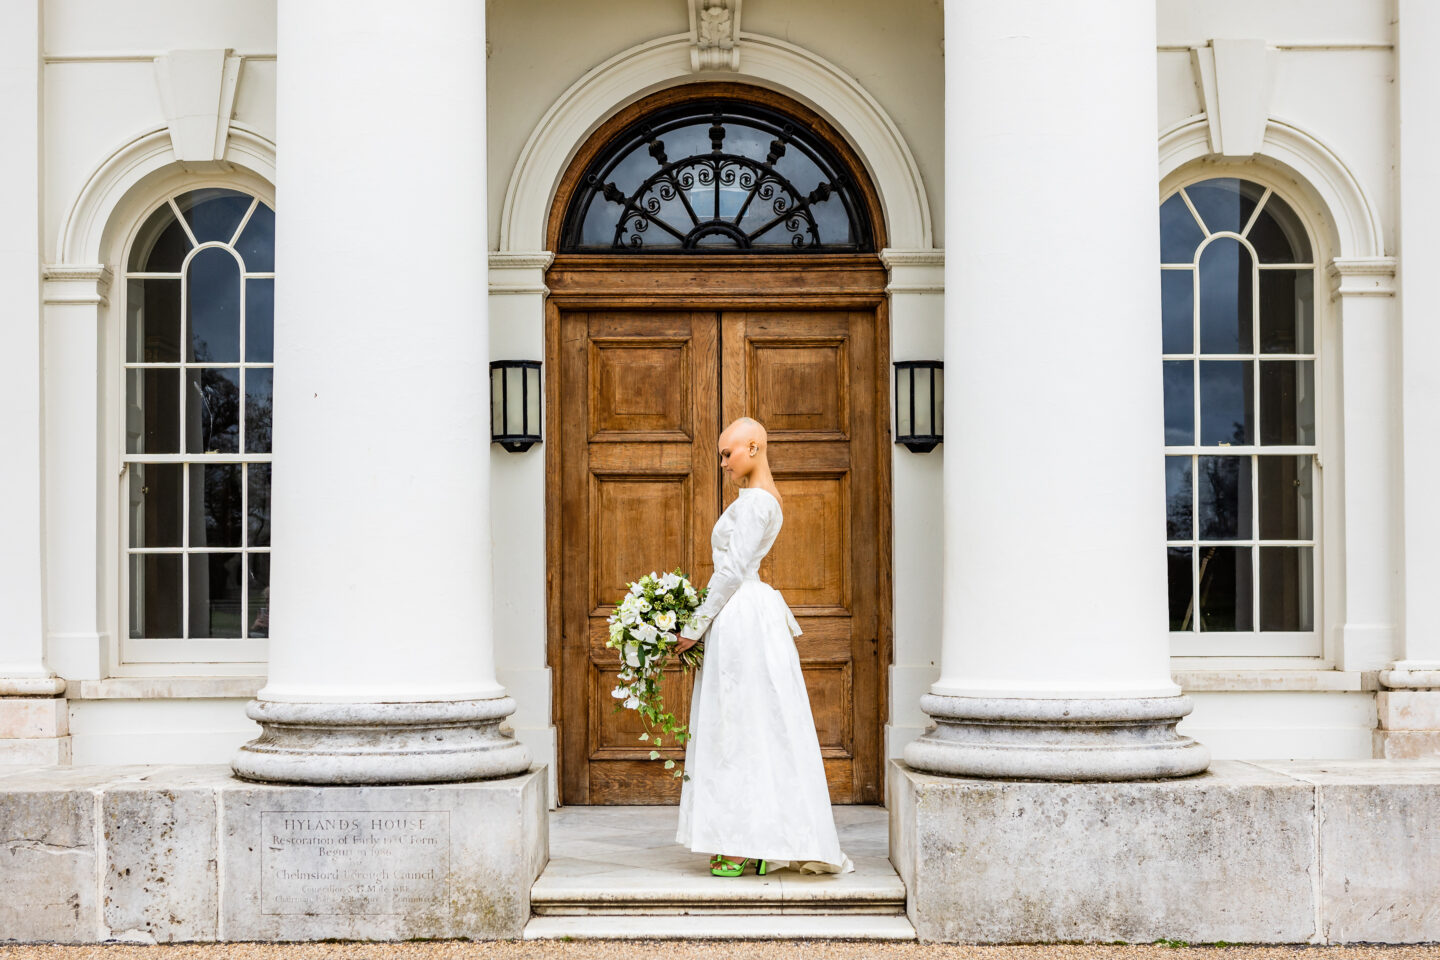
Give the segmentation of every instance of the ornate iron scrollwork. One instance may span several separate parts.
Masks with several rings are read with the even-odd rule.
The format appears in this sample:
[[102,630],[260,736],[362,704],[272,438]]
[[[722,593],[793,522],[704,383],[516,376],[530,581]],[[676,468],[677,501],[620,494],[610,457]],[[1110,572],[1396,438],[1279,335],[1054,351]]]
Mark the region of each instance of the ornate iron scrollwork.
[[629,127],[604,147],[586,169],[563,223],[561,247],[563,252],[850,252],[874,250],[868,212],[838,155],[828,144],[779,112],[743,101],[704,100],[662,110]]

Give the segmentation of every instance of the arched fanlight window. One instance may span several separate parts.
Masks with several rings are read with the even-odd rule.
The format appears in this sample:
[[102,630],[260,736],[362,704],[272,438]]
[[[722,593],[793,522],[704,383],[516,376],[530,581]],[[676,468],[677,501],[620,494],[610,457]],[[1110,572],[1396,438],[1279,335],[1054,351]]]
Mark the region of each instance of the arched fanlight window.
[[867,252],[875,249],[869,216],[850,173],[834,149],[799,121],[763,105],[714,97],[661,109],[624,129],[589,162],[565,215],[560,252]]
[[125,634],[139,659],[188,659],[175,642],[232,640],[228,653],[212,643],[214,659],[259,660],[255,646],[244,639],[268,637],[274,273],[274,211],[260,199],[231,189],[204,188],[170,197],[148,216],[132,241],[124,269],[124,484],[122,592]]
[[1317,655],[1317,540],[1318,428],[1315,271],[1310,236],[1292,207],[1269,187],[1239,178],[1215,178],[1185,186],[1160,205],[1163,348],[1170,626],[1175,654]]

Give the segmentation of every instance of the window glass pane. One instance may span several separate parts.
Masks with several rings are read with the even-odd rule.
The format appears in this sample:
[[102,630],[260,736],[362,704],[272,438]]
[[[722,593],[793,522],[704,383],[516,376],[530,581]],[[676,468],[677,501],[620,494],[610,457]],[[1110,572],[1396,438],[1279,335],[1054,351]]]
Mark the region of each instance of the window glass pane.
[[1222,238],[1206,247],[1199,260],[1200,332],[1200,352],[1230,354],[1253,352],[1252,327],[1253,306],[1252,261],[1249,253],[1238,240]]
[[241,636],[241,579],[243,572],[243,555],[237,552],[229,553],[198,553],[189,555],[190,584],[189,613],[189,635],[193,638],[237,638]]
[[126,429],[126,453],[179,453],[179,369],[132,369],[126,371],[127,392]]
[[1189,360],[1163,362],[1164,374],[1165,444],[1186,446],[1194,444],[1194,363]]
[[270,547],[270,518],[271,464],[253,463],[246,465],[248,489],[248,518],[247,547]]
[[1183,188],[1211,234],[1224,231],[1241,233],[1254,210],[1264,189],[1257,184],[1233,178],[1214,178]]
[[605,147],[588,166],[573,210],[567,213],[562,247],[640,251],[689,249],[724,253],[748,250],[864,249],[871,244],[865,210],[840,157],[803,125],[764,107],[717,99],[665,107],[647,118],[645,129],[630,128]]
[[1262,361],[1260,371],[1261,387],[1261,444],[1310,445],[1315,443],[1313,361]]
[[1201,445],[1247,445],[1253,442],[1253,396],[1252,361],[1201,361],[1200,365]]
[[190,464],[190,506],[189,510],[190,546],[195,548],[212,547],[241,547],[241,496],[242,466],[238,464]]
[[178,273],[191,246],[190,241],[167,201],[154,211],[141,228],[132,244],[128,266],[130,272],[157,272]]
[[238,362],[240,358],[239,342],[240,266],[229,252],[220,248],[209,248],[199,252],[191,262],[187,272],[187,313],[190,331],[190,352],[186,359],[192,362]]
[[131,554],[129,558],[129,579],[128,590],[130,636],[136,638],[175,638],[181,636],[181,610],[183,591],[181,553],[167,554]]
[[1313,537],[1313,512],[1312,457],[1307,455],[1295,456],[1263,456],[1258,458],[1258,479],[1260,506],[1260,538],[1268,540],[1307,540]]
[[1191,470],[1192,458],[1188,456],[1165,458],[1167,497],[1166,506],[1167,540],[1191,539],[1192,535],[1192,487]]
[[1313,353],[1313,272],[1307,269],[1298,271],[1286,270],[1259,270],[1260,300],[1260,350],[1267,353]]
[[271,453],[273,394],[273,370],[269,368],[246,368],[245,453]]
[[152,464],[132,463],[129,467],[128,497],[129,517],[129,546],[137,548],[180,547],[183,494],[182,479],[182,466],[178,464]]
[[1197,504],[1199,540],[1249,539],[1252,531],[1251,458],[1247,456],[1217,457],[1198,457],[1198,489]]
[[1265,631],[1309,631],[1314,629],[1313,614],[1314,581],[1313,566],[1313,547],[1261,547],[1259,560],[1260,590],[1260,630]]
[[126,296],[126,362],[178,362],[180,358],[180,279],[161,279],[135,280],[127,281]]
[[1252,570],[1251,547],[1208,546],[1199,548],[1199,594],[1200,630],[1213,632],[1249,631],[1254,629],[1252,611]]
[[1303,225],[1288,203],[1272,193],[1246,238],[1255,246],[1260,263],[1306,263],[1311,261],[1310,245]]
[[1160,209],[1161,261],[1167,264],[1188,264],[1193,262],[1196,249],[1204,238],[1204,233],[1180,195],[1176,193],[1162,204]]
[[1194,272],[1189,270],[1161,270],[1163,352],[1169,354],[1194,353],[1193,330],[1193,302]]
[[187,370],[186,453],[238,453],[239,419],[239,370],[234,368],[224,369],[205,368]]
[[269,631],[270,555],[266,553],[250,553],[246,555],[249,611],[249,623],[247,629],[247,637],[268,637]]
[[273,362],[274,280],[269,278],[246,279],[246,302],[245,357],[247,362],[268,363]]
[[217,241],[227,244],[231,241],[253,199],[249,196],[232,190],[217,188],[206,188],[188,192],[176,198],[176,204],[186,217],[198,243]]
[[1187,547],[1167,548],[1167,558],[1169,593],[1169,630],[1174,631],[1189,631],[1193,629],[1193,592],[1192,549]]
[[245,227],[235,247],[243,259],[246,272],[274,272],[274,211],[263,202],[259,202]]

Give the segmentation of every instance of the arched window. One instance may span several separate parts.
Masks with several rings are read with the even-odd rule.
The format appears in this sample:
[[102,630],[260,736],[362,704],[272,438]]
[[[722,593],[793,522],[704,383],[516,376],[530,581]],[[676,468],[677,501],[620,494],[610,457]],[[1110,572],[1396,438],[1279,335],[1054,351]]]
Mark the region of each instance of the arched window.
[[[124,475],[122,612],[130,659],[259,660],[258,645],[244,640],[268,636],[274,273],[274,211],[260,199],[231,189],[204,188],[170,197],[148,216],[132,242],[124,267]],[[211,642],[202,654],[195,644]]]
[[1292,207],[1269,187],[1239,178],[1214,178],[1185,186],[1160,205],[1163,350],[1170,630],[1175,654],[1317,655],[1317,472],[1316,280],[1310,237]]
[[566,213],[560,244],[560,252],[673,252],[696,253],[778,252],[871,252],[875,247],[867,210],[837,151],[799,121],[769,107],[738,100],[708,98],[660,109],[626,128],[599,152],[587,167]]

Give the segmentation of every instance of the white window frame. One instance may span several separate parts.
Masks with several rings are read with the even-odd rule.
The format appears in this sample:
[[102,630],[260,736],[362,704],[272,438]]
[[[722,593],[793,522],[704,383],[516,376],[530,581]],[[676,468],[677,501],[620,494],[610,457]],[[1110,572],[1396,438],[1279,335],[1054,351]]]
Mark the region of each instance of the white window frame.
[[[174,363],[130,362],[126,356],[129,279],[181,279],[182,336],[185,329],[185,275],[192,259],[202,250],[218,248],[232,250],[261,202],[274,209],[273,193],[258,183],[206,178],[176,179],[133,217],[116,255],[117,268],[110,298],[112,320],[105,352],[107,370],[114,371],[108,422],[110,476],[116,478],[107,498],[107,528],[115,538],[108,555],[115,559],[108,580],[114,620],[111,676],[264,676],[268,657],[268,638],[132,638],[129,634],[129,557],[134,553],[200,554],[208,552],[269,553],[271,548],[189,548],[189,514],[182,513],[182,548],[130,548],[128,489],[132,463],[181,463],[182,491],[188,503],[191,464],[224,463],[272,463],[273,453],[195,454],[183,452],[185,408],[183,398],[178,412],[181,452],[173,454],[127,453],[126,438],[128,416],[127,371],[133,369],[176,369],[183,392],[187,367],[227,368],[258,367],[273,369],[274,364],[249,362],[188,364],[182,359]],[[189,224],[173,201],[188,192],[208,188],[233,190],[250,196],[253,201],[229,240],[197,243]],[[129,255],[141,229],[155,212],[168,204],[192,243],[177,273],[130,272]],[[245,279],[273,278],[274,272],[247,271],[237,255],[241,268],[240,337],[245,338]],[[189,562],[182,560],[182,632],[189,633],[188,581]],[[241,524],[248,524],[248,483],[241,482]],[[241,372],[239,430],[244,437],[244,376]],[[242,589],[242,619],[250,623],[248,589]]]
[[[1198,457],[1222,455],[1250,457],[1252,528],[1250,538],[1226,541],[1203,541],[1195,528],[1191,540],[1166,540],[1166,547],[1191,548],[1192,595],[1199,590],[1199,555],[1204,546],[1248,547],[1251,552],[1251,609],[1253,630],[1200,632],[1198,608],[1192,631],[1169,631],[1171,656],[1189,661],[1224,658],[1268,666],[1324,666],[1327,591],[1324,523],[1327,512],[1323,453],[1330,445],[1330,425],[1340,419],[1330,406],[1326,386],[1337,374],[1327,348],[1330,315],[1328,290],[1318,265],[1326,262],[1320,236],[1296,192],[1285,190],[1265,170],[1209,165],[1163,184],[1157,208],[1181,190],[1208,180],[1227,178],[1245,179],[1264,188],[1264,194],[1239,234],[1222,230],[1212,234],[1186,196],[1185,202],[1204,235],[1189,265],[1160,263],[1161,270],[1192,270],[1194,282],[1191,353],[1162,355],[1163,360],[1251,361],[1254,404],[1254,443],[1244,446],[1201,446],[1200,376],[1193,376],[1194,444],[1164,446],[1164,457],[1187,456],[1191,458],[1191,517],[1197,518],[1195,498],[1199,495]],[[1249,250],[1252,269],[1252,352],[1241,354],[1201,354],[1199,342],[1199,259],[1208,244],[1221,237],[1234,238]],[[1259,440],[1261,359],[1268,361],[1311,361],[1314,385],[1315,444],[1311,445],[1260,445]],[[1312,629],[1308,631],[1263,631],[1259,628],[1261,580],[1259,570],[1259,549],[1269,546],[1299,546],[1312,548]],[[1259,456],[1311,456],[1312,536],[1309,540],[1268,540],[1260,537]],[[1304,354],[1261,353],[1259,272],[1266,269],[1309,270],[1312,286],[1312,352]],[[1273,193],[1291,207],[1305,232],[1312,255],[1308,262],[1262,264],[1246,237]]]

